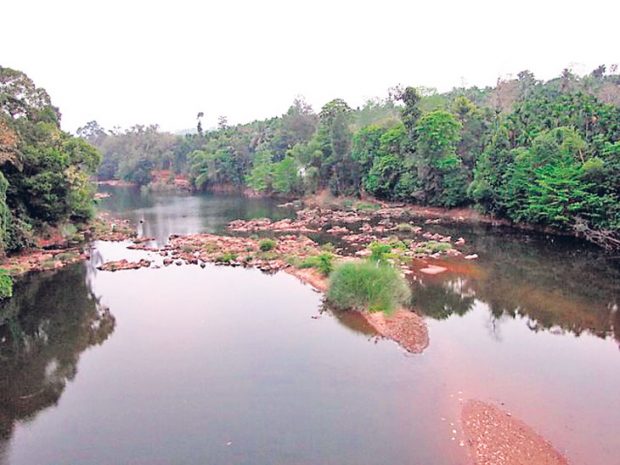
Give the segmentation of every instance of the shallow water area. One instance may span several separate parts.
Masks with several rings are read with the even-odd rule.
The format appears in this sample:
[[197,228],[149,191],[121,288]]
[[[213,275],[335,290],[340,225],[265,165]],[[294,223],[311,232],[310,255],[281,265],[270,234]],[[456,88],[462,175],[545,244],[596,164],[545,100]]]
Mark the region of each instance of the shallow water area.
[[[217,266],[174,266],[115,272],[98,271],[95,266],[108,260],[150,258],[159,264],[159,254],[127,250],[125,243],[96,242],[91,261],[49,274],[31,275],[18,283],[15,296],[0,313],[0,463],[9,465],[82,464],[409,464],[444,465],[469,463],[459,420],[461,407],[469,398],[494,403],[530,425],[574,464],[615,464],[620,453],[620,427],[619,274],[617,264],[584,244],[477,227],[439,225],[439,231],[466,238],[468,247],[480,255],[479,261],[447,261],[448,271],[436,276],[412,275],[413,303],[429,324],[430,346],[422,355],[409,355],[391,341],[378,340],[358,320],[322,311],[322,296],[286,273],[268,275],[255,270]],[[209,195],[142,194],[123,188],[108,188],[111,195],[101,207],[134,222],[141,233],[163,245],[171,233],[224,232],[227,222],[235,218],[286,217],[295,214],[271,200]]]

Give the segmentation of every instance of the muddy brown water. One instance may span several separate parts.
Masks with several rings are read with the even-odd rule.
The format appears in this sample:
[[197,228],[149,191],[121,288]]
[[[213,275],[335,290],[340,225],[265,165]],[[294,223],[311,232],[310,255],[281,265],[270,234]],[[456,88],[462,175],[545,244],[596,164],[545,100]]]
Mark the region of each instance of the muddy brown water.
[[[375,339],[366,327],[354,319],[322,312],[321,296],[288,274],[265,275],[258,271],[214,266],[183,266],[110,273],[95,270],[98,262],[121,258],[136,259],[149,254],[127,250],[122,243],[97,243],[90,262],[53,273],[29,276],[16,284],[16,296],[0,310],[0,465],[109,464],[400,464],[453,465],[469,463],[459,422],[461,405],[470,398],[497,404],[534,428],[576,465],[614,465],[620,463],[620,317],[618,310],[620,275],[617,263],[580,242],[485,228],[436,225],[433,229],[467,239],[467,249],[480,255],[479,261],[443,261],[450,271],[434,277],[413,275],[413,305],[426,315],[431,345],[422,355],[408,355],[392,342]],[[280,218],[292,215],[269,200],[224,196],[144,195],[126,188],[114,188],[101,207],[135,221],[141,232],[163,243],[170,233],[222,232],[230,219],[268,216]]]

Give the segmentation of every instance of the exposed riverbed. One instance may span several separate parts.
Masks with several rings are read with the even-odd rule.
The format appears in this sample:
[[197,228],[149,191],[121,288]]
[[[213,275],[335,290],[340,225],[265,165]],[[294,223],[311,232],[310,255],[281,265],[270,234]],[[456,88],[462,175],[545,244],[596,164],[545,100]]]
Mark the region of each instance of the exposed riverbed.
[[[430,225],[435,232],[465,238],[468,251],[479,254],[478,261],[443,259],[432,262],[449,270],[435,276],[416,272],[411,276],[414,306],[426,317],[431,342],[423,354],[411,355],[389,340],[377,340],[362,320],[322,311],[321,295],[288,274],[267,275],[255,269],[219,267],[214,265],[150,268],[114,273],[98,271],[95,267],[106,261],[149,257],[147,252],[127,250],[125,243],[97,242],[90,261],[55,272],[28,276],[17,284],[14,297],[1,314],[0,464],[377,464],[412,464],[441,465],[469,463],[466,440],[461,423],[463,407],[470,399],[494,404],[526,423],[575,465],[615,464],[620,453],[620,362],[619,267],[583,243],[484,227]],[[228,222],[235,219],[294,217],[294,210],[278,208],[275,201],[231,196],[145,195],[128,188],[105,188],[112,194],[101,207],[135,223],[141,235],[154,237],[158,245],[164,245],[169,235],[203,232],[225,233]]]

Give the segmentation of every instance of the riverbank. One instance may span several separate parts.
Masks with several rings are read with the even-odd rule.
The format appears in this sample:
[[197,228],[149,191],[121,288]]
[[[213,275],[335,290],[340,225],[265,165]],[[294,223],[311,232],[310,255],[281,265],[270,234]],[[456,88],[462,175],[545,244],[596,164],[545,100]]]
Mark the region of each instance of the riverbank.
[[0,269],[6,270],[11,277],[18,277],[33,272],[37,272],[58,270],[70,265],[90,259],[90,243],[95,240],[114,241],[121,241],[136,237],[135,229],[128,221],[115,219],[103,213],[89,223],[75,228],[70,235],[61,233],[57,228],[39,236],[35,242],[35,246],[5,257],[0,260]]

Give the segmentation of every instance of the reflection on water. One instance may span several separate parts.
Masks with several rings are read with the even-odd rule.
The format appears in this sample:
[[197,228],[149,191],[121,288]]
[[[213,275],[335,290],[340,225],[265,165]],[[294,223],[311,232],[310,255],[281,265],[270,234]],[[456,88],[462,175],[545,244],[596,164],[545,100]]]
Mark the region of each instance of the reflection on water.
[[[372,329],[356,315],[321,313],[321,297],[284,272],[269,277],[257,271],[222,267],[166,267],[114,273],[96,272],[95,263],[123,258],[134,260],[149,254],[127,250],[124,243],[97,243],[90,263],[27,278],[17,283],[16,296],[0,310],[0,463],[4,465],[109,464],[265,465],[278,464],[400,464],[451,465],[468,463],[460,443],[460,400],[474,398],[499,403],[549,439],[575,465],[612,464],[620,454],[620,395],[620,371],[618,302],[620,277],[617,264],[581,243],[474,228],[436,226],[442,233],[466,237],[468,250],[481,255],[477,261],[447,260],[439,263],[450,270],[437,276],[412,275],[413,305],[428,317],[430,345],[423,355],[407,356],[392,342],[375,339]],[[286,216],[292,212],[276,208],[276,202],[228,196],[133,195],[130,189],[114,189],[104,207],[142,224],[144,234],[163,242],[169,234],[221,230],[235,217]]]
[[42,274],[30,276],[18,282],[15,287],[15,297],[1,306],[0,315],[0,440],[4,442],[10,439],[16,421],[33,419],[38,412],[57,403],[67,383],[76,377],[78,361],[82,352],[94,345],[102,344],[113,332],[116,320],[105,307],[101,306],[90,290],[84,265],[76,265],[55,274]]
[[567,239],[555,239],[551,242],[540,236],[522,240],[478,230],[472,234],[470,229],[470,247],[481,255],[480,261],[466,262],[459,260],[441,260],[437,263],[448,268],[448,272],[434,276],[419,275],[414,281],[413,304],[425,314],[436,319],[443,319],[453,314],[462,315],[474,308],[476,301],[486,304],[496,325],[505,317],[525,316],[528,320],[527,325],[532,331],[549,330],[553,332],[568,332],[578,336],[585,331],[602,338],[613,337],[620,343],[620,324],[618,309],[620,294],[620,270],[619,263],[585,244]]
[[170,234],[189,234],[201,232],[221,233],[225,231],[228,223],[233,219],[248,219],[268,217],[274,219],[281,219],[294,216],[293,209],[277,207],[277,202],[270,199],[260,198],[248,198],[238,195],[211,195],[207,194],[197,195],[172,195],[164,193],[141,192],[139,188],[127,187],[121,188],[102,186],[101,191],[110,193],[111,197],[101,200],[100,209],[111,211],[116,215],[132,220],[136,225],[141,236],[154,237],[159,244],[165,244]]

